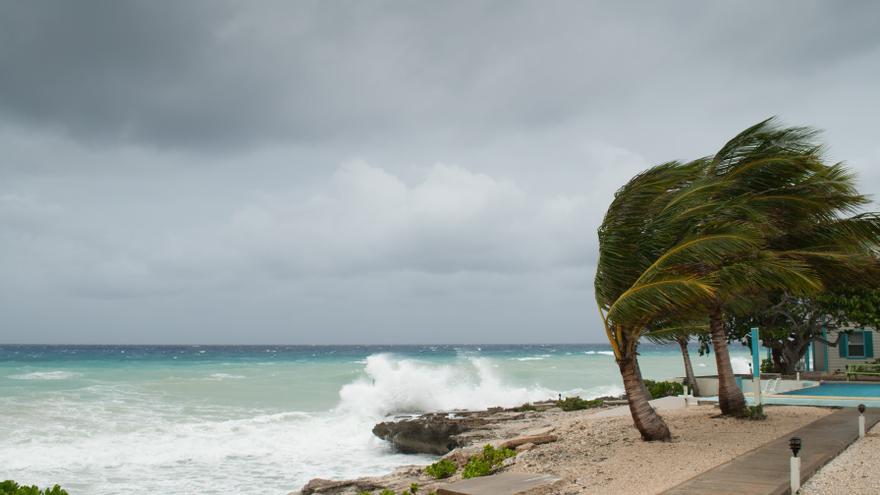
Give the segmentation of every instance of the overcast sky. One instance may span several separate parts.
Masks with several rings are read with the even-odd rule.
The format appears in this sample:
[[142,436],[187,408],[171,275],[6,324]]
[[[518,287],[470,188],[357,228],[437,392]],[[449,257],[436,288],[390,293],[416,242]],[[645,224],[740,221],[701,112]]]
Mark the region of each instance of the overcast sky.
[[863,192],[874,194],[880,185],[880,2],[701,2],[500,2],[259,1],[237,2],[24,1],[0,0],[0,343],[388,343],[603,342],[592,289],[597,247],[595,231],[614,190],[651,163],[709,155],[739,130],[773,114],[786,123],[822,127],[833,159],[844,160],[859,173]]

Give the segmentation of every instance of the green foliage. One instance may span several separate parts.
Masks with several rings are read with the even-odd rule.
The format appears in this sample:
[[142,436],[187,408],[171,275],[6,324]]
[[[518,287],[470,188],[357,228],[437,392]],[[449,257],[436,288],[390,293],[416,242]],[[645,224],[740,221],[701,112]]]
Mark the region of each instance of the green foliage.
[[760,369],[761,373],[777,373],[776,367],[771,359],[764,358],[761,362]]
[[21,486],[17,483],[11,480],[6,480],[0,483],[0,495],[67,495],[69,493],[56,484],[51,488],[47,488],[41,491],[37,486]]
[[426,467],[425,470],[426,474],[436,479],[440,479],[450,477],[456,472],[458,467],[456,463],[448,459],[442,459]]
[[740,417],[744,419],[755,420],[765,420],[767,417],[763,410],[763,405],[758,405],[756,406],[748,406],[743,412]]
[[[416,494],[420,486],[416,483],[412,483],[407,491],[405,490],[399,494],[402,495],[416,495]],[[379,495],[397,495],[394,491],[386,488],[379,492]],[[362,491],[357,495],[375,495],[370,491]],[[433,491],[428,493],[428,495],[436,495],[436,492]]]
[[463,478],[471,478],[485,476],[489,475],[503,463],[504,459],[516,456],[516,452],[512,449],[497,449],[492,446],[487,444],[484,448],[482,453],[471,457],[468,462],[464,467],[462,474]]
[[577,396],[573,397],[568,397],[560,401],[556,402],[557,406],[561,408],[564,411],[572,411],[581,410],[599,407],[603,404],[603,400],[599,399],[585,400]]
[[649,392],[654,399],[670,396],[674,396],[683,394],[684,390],[683,384],[676,382],[665,381],[643,380]]
[[525,403],[520,406],[516,408],[515,407],[515,411],[520,412],[534,411],[538,411],[539,410],[537,407],[530,403]]

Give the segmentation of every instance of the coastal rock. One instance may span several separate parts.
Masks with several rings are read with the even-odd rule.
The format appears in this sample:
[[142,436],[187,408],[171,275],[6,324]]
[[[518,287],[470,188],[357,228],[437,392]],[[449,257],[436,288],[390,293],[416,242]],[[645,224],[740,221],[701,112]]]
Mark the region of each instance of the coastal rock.
[[340,494],[354,492],[359,493],[363,491],[370,491],[383,488],[382,485],[368,478],[364,478],[351,480],[336,481],[316,478],[309,481],[300,491],[301,495],[324,494]]
[[443,455],[462,445],[457,436],[486,424],[485,418],[469,416],[461,417],[450,417],[444,414],[429,414],[410,419],[380,423],[375,426],[372,431],[374,435],[393,444],[400,451],[406,453],[421,453]]

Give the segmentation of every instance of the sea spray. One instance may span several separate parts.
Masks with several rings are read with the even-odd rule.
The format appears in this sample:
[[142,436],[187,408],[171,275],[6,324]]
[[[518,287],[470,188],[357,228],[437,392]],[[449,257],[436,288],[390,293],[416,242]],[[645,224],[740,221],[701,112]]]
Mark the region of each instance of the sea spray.
[[369,355],[365,369],[366,376],[340,389],[340,410],[361,411],[376,417],[387,415],[463,409],[478,410],[496,406],[515,406],[527,402],[555,397],[554,391],[538,386],[531,388],[513,386],[503,383],[489,358],[458,357],[454,364],[436,364],[410,359],[403,359],[387,354]]

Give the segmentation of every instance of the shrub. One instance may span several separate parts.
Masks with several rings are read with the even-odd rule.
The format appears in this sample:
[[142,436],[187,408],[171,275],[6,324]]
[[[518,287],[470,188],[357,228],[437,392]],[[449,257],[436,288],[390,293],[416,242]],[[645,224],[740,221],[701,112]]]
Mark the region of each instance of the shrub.
[[537,411],[539,409],[531,403],[525,403],[520,406],[514,409],[518,412]]
[[51,488],[47,488],[41,491],[37,486],[21,486],[14,481],[10,480],[6,480],[0,483],[0,495],[68,495],[68,493],[57,484]]
[[425,468],[425,473],[436,479],[440,479],[450,477],[456,472],[458,467],[456,463],[448,459],[441,459],[441,460],[432,464]]
[[512,449],[497,449],[490,445],[486,445],[482,453],[471,457],[468,462],[464,467],[462,474],[463,478],[471,478],[489,475],[498,467],[503,463],[504,459],[515,456],[516,452]]
[[683,394],[684,390],[683,384],[677,382],[663,381],[643,380],[652,398],[656,399],[658,398]]
[[603,400],[601,399],[585,400],[578,397],[568,397],[555,403],[564,411],[571,411],[580,410],[598,407],[602,406]]
[[742,418],[752,420],[765,420],[767,417],[763,410],[763,405],[758,405],[756,406],[748,406],[741,416]]
[[761,373],[776,373],[777,370],[775,365],[771,359],[764,358],[761,362],[760,369]]

